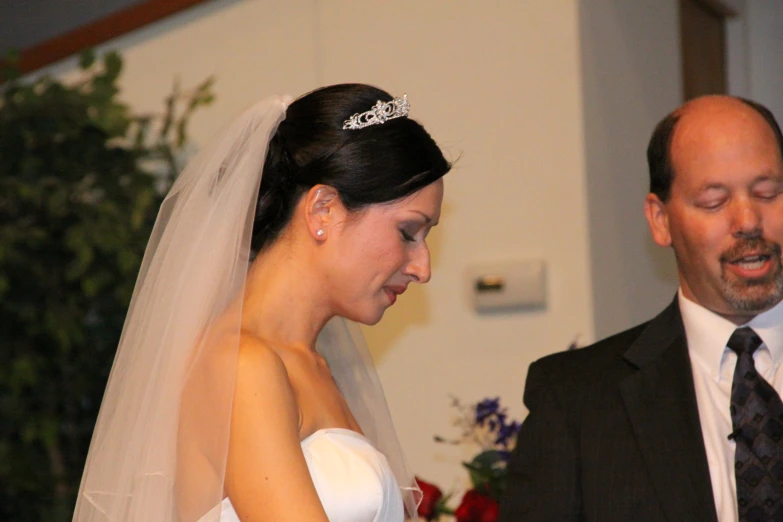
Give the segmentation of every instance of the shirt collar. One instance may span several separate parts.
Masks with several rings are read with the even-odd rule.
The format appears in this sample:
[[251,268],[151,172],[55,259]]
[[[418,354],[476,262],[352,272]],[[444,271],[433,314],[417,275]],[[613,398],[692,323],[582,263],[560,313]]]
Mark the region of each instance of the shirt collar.
[[769,351],[773,364],[777,367],[783,360],[783,300],[771,309],[756,316],[746,324],[738,326],[721,316],[685,297],[679,288],[678,293],[678,301],[685,330],[689,351],[692,357],[697,360],[715,376],[719,375],[721,365],[725,356],[727,342],[735,329],[741,326],[749,326],[758,334]]
[[753,329],[764,342],[770,352],[773,362],[776,367],[783,361],[783,300],[771,309],[754,317],[754,318],[746,324]]

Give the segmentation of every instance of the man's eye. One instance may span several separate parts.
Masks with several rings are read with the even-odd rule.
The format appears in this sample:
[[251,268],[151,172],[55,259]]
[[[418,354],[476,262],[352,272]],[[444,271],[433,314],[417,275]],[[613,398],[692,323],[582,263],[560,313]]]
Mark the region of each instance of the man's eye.
[[762,191],[756,194],[756,197],[766,200],[773,200],[777,198],[777,197],[781,195],[781,191],[777,190],[773,190],[775,191]]
[[723,204],[724,200],[710,200],[706,201],[697,202],[697,207],[707,210],[715,210],[719,208]]
[[404,230],[400,230],[401,234],[404,240],[408,242],[412,242],[415,241],[415,238]]
[[783,183],[775,180],[764,180],[756,185],[752,193],[757,198],[764,200],[774,200],[783,193]]

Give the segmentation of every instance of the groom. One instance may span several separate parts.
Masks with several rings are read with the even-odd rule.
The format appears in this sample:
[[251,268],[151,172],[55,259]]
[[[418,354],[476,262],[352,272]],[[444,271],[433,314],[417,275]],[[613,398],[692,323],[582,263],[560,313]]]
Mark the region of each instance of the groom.
[[770,111],[751,101],[725,96],[708,96],[690,101],[659,122],[648,145],[650,189],[643,208],[654,240],[660,246],[673,248],[679,273],[679,291],[671,304],[653,320],[580,350],[551,355],[530,365],[524,399],[530,413],[521,430],[509,468],[509,485],[501,505],[500,522],[580,521],[587,522],[684,522],[783,521],[783,403],[780,399],[783,383],[783,135]]

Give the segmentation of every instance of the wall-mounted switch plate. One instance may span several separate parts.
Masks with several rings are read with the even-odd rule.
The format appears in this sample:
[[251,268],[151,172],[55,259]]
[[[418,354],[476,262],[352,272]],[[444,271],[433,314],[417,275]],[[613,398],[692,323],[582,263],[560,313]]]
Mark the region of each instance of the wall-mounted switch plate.
[[546,304],[546,277],[545,262],[541,260],[526,260],[476,264],[468,268],[468,284],[474,307],[479,312],[527,308],[544,308]]

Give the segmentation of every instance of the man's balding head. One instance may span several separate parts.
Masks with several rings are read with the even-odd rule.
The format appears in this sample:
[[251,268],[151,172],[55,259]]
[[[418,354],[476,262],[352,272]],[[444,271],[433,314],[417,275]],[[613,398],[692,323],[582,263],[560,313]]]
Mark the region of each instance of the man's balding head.
[[783,299],[783,260],[781,252],[783,241],[783,138],[771,113],[759,105],[749,101],[726,96],[707,96],[690,101],[668,116],[657,128],[648,150],[651,169],[651,192],[645,200],[645,212],[655,243],[673,248],[677,263],[681,289],[685,297],[739,324],[773,307]]
[[728,111],[735,109],[741,111],[750,110],[754,112],[764,120],[775,137],[780,153],[783,158],[783,134],[779,125],[771,111],[761,104],[744,98],[718,95],[712,95],[696,98],[686,103],[669,114],[658,123],[650,139],[647,150],[647,156],[649,171],[649,191],[657,196],[662,201],[667,201],[669,197],[673,179],[676,174],[672,164],[671,149],[672,141],[679,123],[683,116],[689,113],[697,115],[721,110]]

